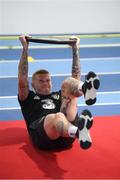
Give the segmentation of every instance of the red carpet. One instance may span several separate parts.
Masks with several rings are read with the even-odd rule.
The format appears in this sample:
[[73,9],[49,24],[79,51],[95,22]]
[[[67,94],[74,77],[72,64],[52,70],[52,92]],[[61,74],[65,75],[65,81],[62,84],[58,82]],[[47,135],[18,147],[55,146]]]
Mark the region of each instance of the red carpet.
[[115,116],[111,117],[95,117],[94,125],[91,131],[93,142],[92,147],[88,150],[82,150],[79,146],[77,139],[76,141],[71,149],[66,150],[59,152],[48,152],[42,151],[35,149],[29,140],[24,121],[18,121],[0,122],[0,179],[46,179],[85,179],[83,178],[90,179],[104,179],[111,179],[120,178],[120,116]]

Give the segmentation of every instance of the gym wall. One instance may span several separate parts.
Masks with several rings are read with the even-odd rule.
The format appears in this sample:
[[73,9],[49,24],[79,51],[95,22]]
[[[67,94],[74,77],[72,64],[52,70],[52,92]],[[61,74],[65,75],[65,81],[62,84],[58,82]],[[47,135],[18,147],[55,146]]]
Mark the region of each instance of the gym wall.
[[0,0],[0,34],[20,34],[24,33],[35,34],[60,34],[73,33],[71,34],[78,33],[97,33],[120,32],[120,20],[119,22],[120,14],[120,0]]

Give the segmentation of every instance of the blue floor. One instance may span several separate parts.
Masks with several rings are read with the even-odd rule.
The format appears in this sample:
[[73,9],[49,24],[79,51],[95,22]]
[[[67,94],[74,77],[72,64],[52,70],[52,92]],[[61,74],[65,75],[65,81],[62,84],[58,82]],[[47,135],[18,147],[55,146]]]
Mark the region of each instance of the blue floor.
[[[80,56],[82,75],[83,82],[85,77],[84,77],[86,73],[90,71],[95,71],[99,75],[101,84],[100,88],[97,95],[97,101],[95,105],[91,106],[86,106],[84,102],[84,98],[79,98],[78,102],[78,106],[79,112],[85,108],[91,109],[92,114],[96,116],[115,115],[120,115],[120,38],[82,38],[80,46]],[[19,42],[16,38],[16,40],[0,40],[0,120],[10,120],[23,119],[17,99],[17,76],[19,57],[20,59],[21,47]],[[33,60],[32,62],[29,62],[29,79],[31,83],[31,76],[33,72],[41,68],[48,69],[52,75],[53,87],[53,91],[60,89],[60,85],[63,79],[71,74],[72,57],[72,53],[71,49],[67,46],[51,46],[39,45],[39,49],[34,42],[32,45],[30,44],[29,56],[32,56]]]

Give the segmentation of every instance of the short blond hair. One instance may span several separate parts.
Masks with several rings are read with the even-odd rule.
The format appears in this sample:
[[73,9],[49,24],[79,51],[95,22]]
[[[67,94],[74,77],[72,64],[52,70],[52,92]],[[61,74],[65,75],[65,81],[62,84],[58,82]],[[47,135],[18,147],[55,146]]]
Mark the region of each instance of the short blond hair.
[[32,77],[32,81],[36,75],[43,74],[50,74],[49,71],[48,71],[44,69],[39,69],[41,70],[37,70],[37,71],[33,73]]

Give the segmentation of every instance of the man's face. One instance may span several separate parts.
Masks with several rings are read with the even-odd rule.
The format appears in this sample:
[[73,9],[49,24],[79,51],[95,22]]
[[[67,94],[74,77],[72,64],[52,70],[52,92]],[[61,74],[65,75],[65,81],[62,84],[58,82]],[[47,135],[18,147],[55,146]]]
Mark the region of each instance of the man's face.
[[37,93],[42,95],[46,95],[50,94],[52,86],[51,82],[51,78],[49,74],[38,74],[36,75],[35,75],[32,81],[32,85],[36,92]]

